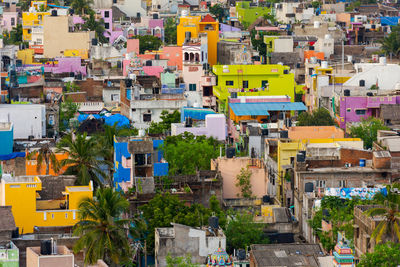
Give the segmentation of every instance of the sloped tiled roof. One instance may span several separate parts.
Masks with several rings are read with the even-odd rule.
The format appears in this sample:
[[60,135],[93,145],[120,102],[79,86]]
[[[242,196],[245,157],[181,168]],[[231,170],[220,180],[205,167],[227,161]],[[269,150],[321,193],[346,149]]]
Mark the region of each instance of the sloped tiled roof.
[[215,19],[210,15],[208,14],[205,16],[204,17],[201,21],[202,22],[216,22]]

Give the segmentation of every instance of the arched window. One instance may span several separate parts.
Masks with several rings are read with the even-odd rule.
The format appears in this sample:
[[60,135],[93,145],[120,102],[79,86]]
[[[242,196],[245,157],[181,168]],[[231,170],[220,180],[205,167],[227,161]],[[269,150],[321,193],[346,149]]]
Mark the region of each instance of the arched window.
[[194,53],[190,53],[190,61],[193,62],[194,60]]
[[198,62],[200,61],[199,57],[199,53],[196,53],[195,56],[195,61]]
[[189,53],[187,52],[185,52],[184,56],[184,60],[187,61],[189,60]]

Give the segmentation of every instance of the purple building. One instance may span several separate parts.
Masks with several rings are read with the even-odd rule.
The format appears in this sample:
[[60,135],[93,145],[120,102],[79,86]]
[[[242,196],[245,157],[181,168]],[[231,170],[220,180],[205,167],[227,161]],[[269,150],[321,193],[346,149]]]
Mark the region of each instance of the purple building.
[[361,118],[376,117],[377,119],[380,115],[380,104],[400,104],[400,96],[390,95],[384,96],[344,96],[340,97],[340,128],[345,129],[347,123],[357,122],[361,121]]

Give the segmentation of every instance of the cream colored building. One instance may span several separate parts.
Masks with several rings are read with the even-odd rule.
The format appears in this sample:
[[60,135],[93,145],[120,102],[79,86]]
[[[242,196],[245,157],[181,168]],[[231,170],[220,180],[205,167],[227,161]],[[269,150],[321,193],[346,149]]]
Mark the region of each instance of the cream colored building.
[[26,250],[26,267],[48,267],[52,266],[63,267],[74,267],[74,254],[65,246],[56,246],[56,249],[53,247],[51,253],[45,255],[41,253],[41,247],[28,247]]
[[65,50],[84,50],[89,51],[91,43],[91,39],[95,37],[95,32],[69,32],[69,16],[47,16],[43,18],[44,44],[44,58],[50,58],[59,57],[63,56]]

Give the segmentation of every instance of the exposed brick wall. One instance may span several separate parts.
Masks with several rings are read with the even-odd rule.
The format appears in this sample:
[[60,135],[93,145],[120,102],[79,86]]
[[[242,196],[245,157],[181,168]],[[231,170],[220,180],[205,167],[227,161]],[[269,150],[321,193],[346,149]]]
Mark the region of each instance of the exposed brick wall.
[[86,92],[89,101],[102,101],[103,86],[103,82],[101,81],[95,81],[91,78],[88,78],[84,81],[77,81],[76,83],[80,88],[80,90]]
[[343,167],[346,163],[350,163],[353,166],[358,166],[359,164],[359,160],[362,159],[371,160],[372,158],[372,151],[357,150],[353,149],[341,148],[340,153],[340,160],[307,160],[307,164],[308,164],[310,168],[336,167]]

